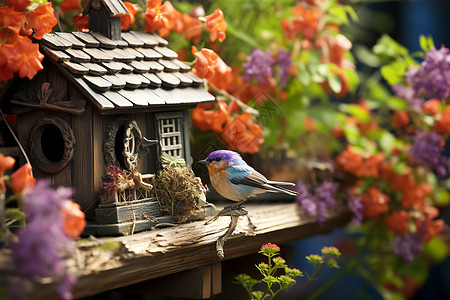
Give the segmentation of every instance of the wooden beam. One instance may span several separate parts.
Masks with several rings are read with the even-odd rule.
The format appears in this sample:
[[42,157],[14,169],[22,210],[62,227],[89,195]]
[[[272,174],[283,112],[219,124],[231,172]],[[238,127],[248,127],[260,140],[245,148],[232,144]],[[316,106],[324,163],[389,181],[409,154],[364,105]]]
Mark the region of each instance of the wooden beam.
[[[73,263],[78,267],[78,281],[72,289],[74,298],[81,298],[97,294],[102,292],[127,286],[168,275],[220,262],[216,252],[215,242],[227,229],[230,221],[230,217],[221,217],[216,221],[206,226],[204,220],[139,233],[134,235],[111,238],[91,239],[81,244]],[[296,203],[266,204],[259,203],[246,206],[252,221],[257,224],[256,230],[251,230],[246,219],[241,218],[235,231],[226,242],[224,247],[225,255],[224,261],[258,252],[262,244],[270,242],[280,245],[314,235],[327,232],[347,224],[351,217],[351,213],[343,205],[331,211],[329,219],[319,226],[314,217],[308,216],[302,211]],[[58,299],[55,283],[36,286],[36,292],[28,294],[26,299],[35,300],[43,300]],[[0,283],[7,276],[12,274],[2,270],[11,270],[11,252],[6,250],[0,250]],[[109,242],[115,242],[119,244],[119,249],[111,250],[100,250],[98,247]],[[220,287],[213,284],[213,290],[218,291]]]

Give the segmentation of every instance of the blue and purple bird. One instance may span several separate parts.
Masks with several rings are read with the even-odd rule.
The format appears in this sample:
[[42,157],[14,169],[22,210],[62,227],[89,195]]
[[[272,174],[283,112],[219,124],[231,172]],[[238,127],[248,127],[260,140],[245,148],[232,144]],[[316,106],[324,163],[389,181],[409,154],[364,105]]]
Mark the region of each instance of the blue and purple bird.
[[297,192],[284,188],[287,186],[295,186],[295,184],[287,182],[283,182],[271,181],[248,165],[239,154],[233,151],[225,150],[218,150],[209,154],[207,158],[198,162],[207,166],[211,183],[219,194],[226,198],[237,202],[233,207],[238,207],[253,196],[266,192],[274,192],[297,196]]

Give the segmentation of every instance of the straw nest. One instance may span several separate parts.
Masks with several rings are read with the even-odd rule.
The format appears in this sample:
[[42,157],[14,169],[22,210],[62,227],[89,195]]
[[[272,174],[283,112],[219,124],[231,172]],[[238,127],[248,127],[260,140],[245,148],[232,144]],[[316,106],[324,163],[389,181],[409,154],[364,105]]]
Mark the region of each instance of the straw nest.
[[162,170],[155,180],[155,193],[159,203],[161,211],[166,212],[173,216],[181,223],[186,222],[191,216],[195,215],[198,209],[206,204],[206,193],[207,189],[203,184],[200,178],[195,176],[194,172],[186,166],[177,166],[173,167],[169,166]]

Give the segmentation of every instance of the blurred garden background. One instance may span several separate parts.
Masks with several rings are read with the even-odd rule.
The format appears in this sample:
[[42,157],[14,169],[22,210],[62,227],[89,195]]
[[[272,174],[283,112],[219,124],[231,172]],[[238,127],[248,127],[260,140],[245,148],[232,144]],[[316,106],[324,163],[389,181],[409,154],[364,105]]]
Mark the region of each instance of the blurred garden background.
[[[297,299],[315,298],[320,299],[450,299],[449,221],[450,119],[450,20],[450,0],[387,1],[351,0],[240,0],[192,1],[131,0],[126,3],[130,15],[122,16],[122,30],[145,30],[159,33],[204,82],[204,86],[217,97],[215,103],[201,104],[191,112],[191,137],[193,161],[205,158],[212,150],[227,148],[241,153],[247,161],[259,170],[272,163],[276,166],[312,161],[330,164],[330,174],[324,178],[311,173],[306,180],[293,174],[266,174],[295,181],[301,195],[295,199],[301,209],[317,218],[319,225],[327,219],[329,211],[340,205],[347,205],[353,216],[351,223],[344,229],[285,245],[288,266],[307,272],[304,256],[319,252],[325,246],[336,246],[344,254],[339,259],[340,269],[323,272],[318,280],[311,283]],[[1,79],[5,82],[16,76],[32,78],[41,67],[34,49],[32,63],[21,57],[13,61],[8,56],[14,47],[37,40],[42,32],[87,30],[87,19],[81,13],[86,1],[74,0],[37,1],[1,1],[1,8],[14,10],[30,18],[29,22],[14,29],[14,20],[4,21],[0,51]],[[57,22],[45,28],[36,25],[33,13],[45,6],[54,10]],[[106,293],[92,299],[129,299],[130,295]],[[292,286],[280,299],[296,298],[297,286]],[[205,172],[194,163],[192,167],[204,182],[209,182]],[[247,295],[239,285],[232,288],[243,297]],[[230,266],[229,272],[251,272]],[[213,299],[227,299],[228,291]],[[19,2],[27,9],[16,9]],[[230,283],[233,277],[223,277]],[[253,268],[258,261],[249,264]]]

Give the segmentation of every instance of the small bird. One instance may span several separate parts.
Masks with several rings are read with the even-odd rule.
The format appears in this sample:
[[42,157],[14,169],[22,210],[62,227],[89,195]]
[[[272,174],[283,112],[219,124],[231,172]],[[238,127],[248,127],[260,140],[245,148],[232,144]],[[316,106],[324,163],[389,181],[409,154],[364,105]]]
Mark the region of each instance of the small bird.
[[241,157],[238,153],[228,150],[218,150],[209,154],[207,158],[198,162],[207,166],[211,183],[219,194],[226,198],[238,202],[232,206],[237,208],[253,196],[266,192],[275,192],[295,196],[300,194],[284,187],[289,186],[295,186],[295,184],[287,182],[283,182],[271,181],[248,165]]

